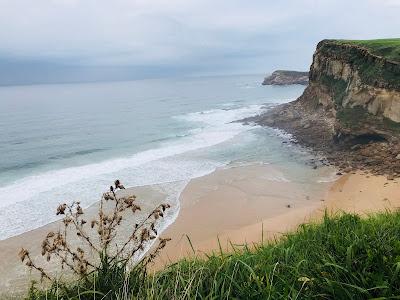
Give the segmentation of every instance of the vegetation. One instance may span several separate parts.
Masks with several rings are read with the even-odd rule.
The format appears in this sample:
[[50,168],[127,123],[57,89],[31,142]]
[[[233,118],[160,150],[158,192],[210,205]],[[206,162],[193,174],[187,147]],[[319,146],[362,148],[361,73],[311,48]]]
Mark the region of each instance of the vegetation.
[[[289,234],[277,241],[259,245],[252,248],[235,246],[231,253],[218,252],[203,258],[182,260],[151,276],[137,267],[127,277],[123,270],[113,269],[105,273],[97,272],[85,280],[70,285],[68,289],[60,289],[55,286],[45,291],[31,289],[28,299],[101,299],[105,293],[109,299],[333,299],[398,299],[400,295],[400,212],[386,212],[363,219],[357,216],[348,214],[333,217],[325,216],[321,224],[308,224],[300,226],[297,232]],[[113,286],[105,288],[104,282],[112,282]]]
[[[389,40],[354,41],[334,40],[329,40],[323,41],[320,45],[319,50],[323,53],[331,57],[335,57],[351,64],[357,69],[360,77],[363,82],[372,86],[377,86],[392,89],[400,89],[400,60],[396,59],[400,52],[400,39],[393,39]],[[363,48],[374,54],[378,55],[380,57],[373,57],[362,51]],[[347,45],[356,45],[362,47],[343,47]]]
[[[142,258],[143,252],[156,238],[158,233],[156,228],[158,220],[164,217],[165,211],[170,208],[169,204],[161,204],[147,214],[138,217],[138,212],[142,208],[137,204],[135,195],[121,195],[116,191],[125,189],[119,180],[115,180],[115,185],[110,187],[109,191],[103,194],[100,202],[97,216],[91,220],[87,219],[79,202],[59,205],[56,215],[64,215],[62,220],[63,226],[58,232],[48,232],[41,245],[41,254],[44,260],[36,261],[27,249],[22,248],[19,254],[21,261],[29,268],[39,273],[42,281],[48,281],[51,286],[49,290],[41,293],[33,285],[30,291],[29,299],[54,297],[56,299],[92,299],[97,295],[101,299],[114,299],[116,291],[121,292],[125,281],[133,287],[146,278],[146,267],[165,246],[169,239],[160,238],[158,245]],[[77,278],[77,282],[71,286],[67,285],[45,268],[46,261],[58,266]],[[130,232],[120,235],[119,230],[124,226],[130,226]],[[128,273],[132,274],[135,281],[126,281]],[[132,227],[127,221],[133,217],[136,222]],[[76,245],[77,240],[80,244]]]
[[365,40],[338,40],[338,43],[346,44],[355,45],[366,48],[372,53],[378,56],[384,57],[389,60],[397,62],[400,62],[400,38],[395,38],[393,39],[387,39]]
[[341,79],[334,78],[333,76],[322,74],[320,78],[320,82],[324,85],[329,88],[330,92],[331,93],[336,106],[338,108],[342,106],[343,100],[346,95],[347,86],[348,84],[345,80]]

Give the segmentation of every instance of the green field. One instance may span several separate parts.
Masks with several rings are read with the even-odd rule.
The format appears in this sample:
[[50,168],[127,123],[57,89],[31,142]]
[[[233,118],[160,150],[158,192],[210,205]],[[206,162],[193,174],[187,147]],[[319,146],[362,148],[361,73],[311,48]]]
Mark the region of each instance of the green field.
[[344,44],[348,44],[357,45],[368,49],[372,53],[379,56],[384,57],[389,60],[393,61],[400,62],[400,38],[396,38],[392,39],[387,39],[365,40],[338,40],[337,42]]
[[400,299],[400,212],[392,213],[387,212],[362,219],[357,216],[347,214],[335,217],[326,216],[320,224],[311,224],[300,226],[297,232],[288,235],[278,241],[267,243],[251,248],[236,246],[232,253],[217,252],[203,259],[184,259],[153,275],[144,275],[142,271],[134,270],[128,279],[124,278],[122,271],[115,269],[95,275],[92,279],[74,283],[61,288],[56,286],[46,291],[32,290],[28,299],[370,299],[374,298],[385,299]]

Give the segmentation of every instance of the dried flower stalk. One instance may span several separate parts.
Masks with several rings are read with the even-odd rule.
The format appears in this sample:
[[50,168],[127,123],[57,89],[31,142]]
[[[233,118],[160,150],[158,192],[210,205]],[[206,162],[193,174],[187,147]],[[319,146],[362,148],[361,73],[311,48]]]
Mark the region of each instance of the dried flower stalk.
[[[43,241],[41,247],[41,254],[48,262],[56,260],[60,264],[62,269],[67,268],[74,274],[86,278],[92,273],[100,270],[104,264],[121,264],[128,269],[128,263],[132,263],[132,258],[144,250],[148,243],[157,238],[156,224],[163,217],[166,210],[170,208],[170,204],[161,204],[149,213],[144,219],[133,226],[132,230],[120,248],[113,242],[124,219],[124,215],[128,213],[134,216],[141,208],[136,202],[136,196],[132,195],[119,197],[115,191],[125,189],[119,180],[115,180],[114,186],[110,186],[109,191],[103,194],[101,198],[98,212],[95,218],[89,221],[85,218],[85,214],[79,202],[65,203],[58,206],[56,215],[63,215],[62,223],[64,228],[56,232],[49,232]],[[31,257],[29,251],[23,248],[19,254],[20,259],[27,267],[40,273],[42,279],[55,280],[44,268],[37,265]],[[159,238],[159,242],[152,252],[147,254],[140,262],[145,268],[156,257],[170,239],[166,238]],[[71,241],[77,237],[83,244],[79,247],[74,247]],[[106,212],[105,207],[107,202],[113,202],[111,212]],[[70,236],[72,231],[74,237]]]

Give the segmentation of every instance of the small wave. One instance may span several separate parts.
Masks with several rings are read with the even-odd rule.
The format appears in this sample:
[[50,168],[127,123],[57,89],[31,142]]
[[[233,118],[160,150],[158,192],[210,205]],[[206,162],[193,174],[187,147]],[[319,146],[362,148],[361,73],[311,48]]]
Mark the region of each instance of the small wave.
[[175,117],[175,118],[192,122],[200,122],[205,124],[214,126],[217,125],[225,125],[232,122],[260,114],[263,110],[263,105],[252,105],[244,107],[236,108],[231,108],[215,109],[204,111],[191,113]]
[[20,179],[11,184],[0,188],[0,193],[7,196],[0,201],[0,230],[1,239],[41,226],[55,220],[52,209],[61,202],[79,199],[83,206],[88,206],[97,201],[100,191],[116,178],[120,178],[126,186],[138,186],[180,181],[202,176],[222,166],[222,162],[201,159],[195,160],[185,160],[182,155],[189,152],[214,146],[222,143],[249,129],[249,127],[232,121],[256,114],[262,110],[260,104],[231,110],[223,110],[219,109],[193,113],[176,117],[185,122],[201,122],[202,126],[189,131],[185,136],[166,141],[159,147],[140,152],[127,157],[110,159],[102,162],[44,172]]
[[102,148],[94,148],[92,149],[82,150],[58,155],[52,156],[49,157],[50,160],[54,160],[71,158],[73,157],[86,155],[95,153],[107,150],[108,149]]
[[330,183],[335,181],[341,176],[336,175],[337,172],[335,171],[330,174],[326,176],[320,177],[317,181],[317,183]]
[[25,163],[17,164],[7,166],[2,166],[0,169],[0,173],[4,172],[17,171],[23,169],[32,169],[37,167],[46,162],[42,161],[36,161],[34,162],[29,162]]

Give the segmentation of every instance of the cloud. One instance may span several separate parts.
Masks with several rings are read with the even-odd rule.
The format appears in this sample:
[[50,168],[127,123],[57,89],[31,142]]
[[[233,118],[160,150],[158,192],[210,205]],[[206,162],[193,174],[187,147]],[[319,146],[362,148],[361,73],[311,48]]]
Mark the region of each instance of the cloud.
[[391,36],[398,33],[400,8],[395,0],[356,0],[352,1],[336,0],[286,0],[278,1],[256,0],[250,1],[236,0],[67,0],[0,0],[0,56],[21,59],[30,59],[50,61],[72,65],[88,65],[179,66],[217,65],[219,69],[241,72],[257,71],[289,63],[304,68],[308,66],[314,48],[317,41],[326,37],[363,38],[373,38]]

